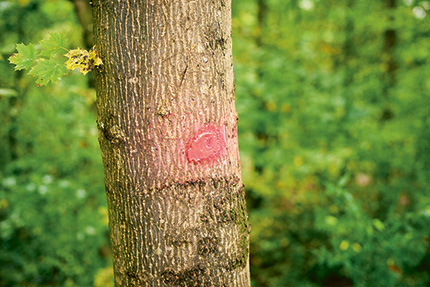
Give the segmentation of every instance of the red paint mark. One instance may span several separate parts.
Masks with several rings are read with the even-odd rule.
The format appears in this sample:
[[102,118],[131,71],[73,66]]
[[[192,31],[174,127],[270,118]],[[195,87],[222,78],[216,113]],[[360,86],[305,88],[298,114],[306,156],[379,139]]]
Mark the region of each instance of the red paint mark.
[[187,150],[188,161],[197,163],[205,160],[214,159],[223,155],[226,149],[226,144],[224,132],[221,127],[210,125],[206,125],[196,133]]

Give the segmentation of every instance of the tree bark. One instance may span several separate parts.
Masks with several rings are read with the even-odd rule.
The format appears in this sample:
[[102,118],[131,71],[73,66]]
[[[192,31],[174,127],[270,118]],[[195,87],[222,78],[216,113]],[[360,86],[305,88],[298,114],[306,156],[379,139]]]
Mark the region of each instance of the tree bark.
[[250,286],[248,257],[249,229],[244,191],[240,171],[237,134],[237,115],[234,104],[230,0],[173,1],[163,0],[123,0],[113,1],[95,0],[93,4],[94,30],[98,53],[104,63],[95,70],[97,98],[99,137],[103,160],[106,192],[108,201],[111,239],[114,258],[115,286]]

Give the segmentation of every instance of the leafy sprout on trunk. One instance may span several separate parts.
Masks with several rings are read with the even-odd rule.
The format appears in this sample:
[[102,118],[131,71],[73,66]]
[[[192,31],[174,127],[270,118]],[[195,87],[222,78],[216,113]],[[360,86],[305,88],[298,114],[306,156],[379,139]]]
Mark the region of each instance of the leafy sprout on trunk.
[[[80,48],[69,50],[65,47],[67,43],[65,35],[57,33],[51,33],[48,38],[40,41],[38,45],[30,44],[16,44],[17,53],[13,54],[9,59],[10,63],[15,64],[15,70],[29,70],[29,73],[36,78],[36,86],[42,86],[46,85],[50,82],[55,83],[68,73],[68,70],[73,70],[79,68],[80,72],[85,75],[96,66],[102,64],[102,60],[98,57],[95,45],[90,51]],[[63,58],[58,56],[65,56],[69,59],[64,63]]]

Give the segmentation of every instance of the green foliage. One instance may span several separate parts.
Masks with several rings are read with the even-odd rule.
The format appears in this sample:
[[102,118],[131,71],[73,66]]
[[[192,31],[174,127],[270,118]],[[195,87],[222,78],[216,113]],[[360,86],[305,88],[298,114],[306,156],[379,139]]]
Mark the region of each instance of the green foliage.
[[67,46],[66,39],[64,34],[56,33],[50,33],[49,38],[41,40],[40,43],[41,49],[40,56],[51,58],[63,53],[68,50],[65,48],[63,48]]
[[[107,213],[102,167],[97,140],[94,109],[95,91],[88,86],[88,80],[73,73],[55,85],[38,88],[34,85],[34,79],[21,70],[26,69],[37,76],[41,84],[57,80],[66,69],[64,55],[68,46],[82,46],[82,31],[74,13],[73,2],[63,0],[0,1],[0,53],[2,57],[0,63],[0,159],[0,285],[5,287],[20,286],[26,287],[35,286],[110,286],[107,280],[111,280],[111,258],[108,238]],[[19,71],[15,71],[7,60],[16,46],[17,54],[11,58]],[[39,43],[26,45],[14,43]]]
[[31,67],[37,56],[37,53],[35,48],[33,44],[26,45],[22,44],[17,44],[16,48],[18,52],[18,53],[13,55],[9,58],[10,62],[16,65],[15,70],[29,69]]
[[40,86],[46,85],[50,82],[56,83],[56,81],[60,80],[63,75],[67,74],[67,70],[63,63],[59,63],[52,59],[39,59],[35,64],[30,71],[31,74],[36,77],[36,84]]
[[48,39],[41,40],[39,44],[42,50],[38,52],[33,44],[26,45],[22,44],[17,44],[17,49],[18,53],[12,55],[9,59],[10,62],[16,65],[15,70],[30,69],[30,74],[36,77],[36,85],[41,86],[47,85],[49,82],[56,83],[63,76],[67,74],[67,70],[63,63],[59,62],[56,58],[60,53],[64,53],[68,49],[64,48],[66,44],[65,36],[58,33],[51,33]]
[[[417,212],[408,212],[404,214],[394,214],[388,217],[383,221],[377,218],[372,218],[362,210],[362,207],[352,194],[342,187],[327,186],[327,194],[333,205],[332,211],[320,208],[316,211],[315,228],[330,235],[329,245],[322,247],[315,251],[318,262],[322,265],[331,268],[341,266],[348,277],[359,286],[396,286],[396,282],[400,280],[402,276],[408,276],[408,274],[402,274],[405,268],[419,266],[428,246],[422,241],[427,237],[428,231],[426,227],[430,223],[429,214],[424,210],[417,210]],[[420,279],[428,280],[427,275]]]
[[[423,1],[399,2],[390,12],[381,1],[233,1],[233,27],[237,106],[239,114],[239,136],[243,175],[246,187],[252,228],[251,239],[251,273],[253,286],[342,286],[423,287],[430,284],[429,268],[430,256],[430,214],[429,193],[429,122],[430,64],[427,51],[430,44],[428,33],[430,7]],[[388,30],[394,31],[396,39],[389,48]]]
[[[44,86],[50,83],[50,82],[55,83],[68,73],[67,69],[73,70],[79,68],[81,73],[86,74],[93,69],[94,66],[101,65],[103,61],[98,57],[95,47],[95,45],[89,52],[84,49],[78,48],[70,51],[64,47],[68,45],[64,34],[56,33],[50,33],[49,37],[40,41],[38,46],[40,46],[40,52],[36,51],[35,45],[31,44],[27,45],[19,44],[16,46],[18,53],[12,55],[9,59],[11,63],[16,65],[14,70],[30,69],[30,74],[36,77],[36,82],[37,86]],[[62,55],[66,52],[68,53],[64,55],[70,59],[64,64],[63,60],[59,60],[57,56]]]

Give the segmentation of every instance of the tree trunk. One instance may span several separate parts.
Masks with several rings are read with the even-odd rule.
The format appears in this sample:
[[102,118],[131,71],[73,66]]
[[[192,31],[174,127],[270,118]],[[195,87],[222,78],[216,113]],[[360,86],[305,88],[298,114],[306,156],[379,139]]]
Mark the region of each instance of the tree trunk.
[[90,49],[94,44],[92,24],[91,9],[90,1],[86,0],[71,0],[74,6],[77,18],[80,23],[82,27],[82,30],[84,45],[86,49]]
[[94,28],[97,50],[104,64],[96,68],[96,79],[99,137],[104,167],[105,185],[108,200],[111,240],[114,257],[115,286],[250,286],[248,257],[249,229],[244,192],[240,171],[237,135],[237,115],[234,104],[234,91],[231,42],[231,15],[230,0],[213,1],[123,0],[113,1],[95,0],[93,4]]
[[[383,84],[383,95],[385,103],[385,106],[382,112],[381,123],[392,119],[394,116],[390,103],[390,94],[392,90],[396,83],[396,76],[397,64],[395,60],[394,52],[397,40],[397,34],[395,28],[389,28],[384,31],[384,49],[383,54],[386,68],[385,69],[382,80]],[[389,17],[390,21],[394,22],[393,12],[396,8],[397,5],[396,0],[384,0],[387,12],[390,13]],[[394,26],[393,22],[391,25]]]

